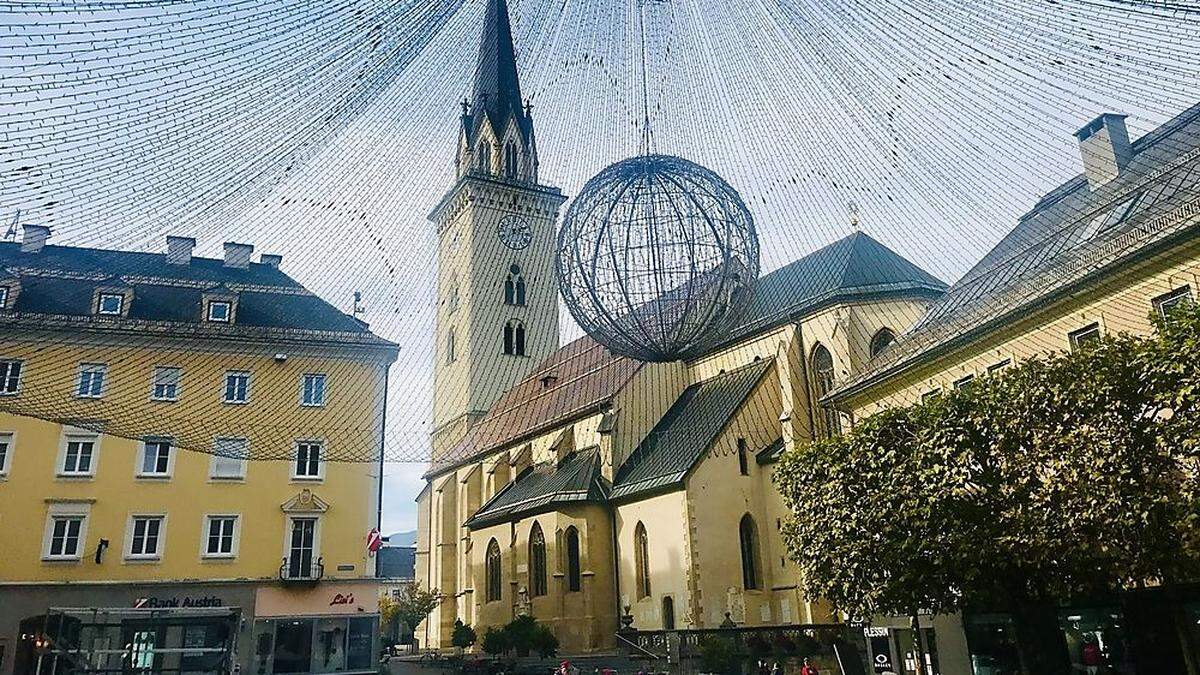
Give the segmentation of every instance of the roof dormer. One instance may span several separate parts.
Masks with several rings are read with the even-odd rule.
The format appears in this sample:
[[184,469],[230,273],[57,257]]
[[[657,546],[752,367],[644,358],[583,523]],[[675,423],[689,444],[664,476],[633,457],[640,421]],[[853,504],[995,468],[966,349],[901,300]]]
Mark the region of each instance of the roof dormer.
[[116,318],[123,318],[128,316],[134,293],[134,288],[118,276],[112,276],[98,283],[94,291],[92,301],[92,313],[98,316]]
[[201,320],[206,323],[223,324],[235,324],[239,294],[222,285],[205,290],[202,296],[201,308],[202,312]]

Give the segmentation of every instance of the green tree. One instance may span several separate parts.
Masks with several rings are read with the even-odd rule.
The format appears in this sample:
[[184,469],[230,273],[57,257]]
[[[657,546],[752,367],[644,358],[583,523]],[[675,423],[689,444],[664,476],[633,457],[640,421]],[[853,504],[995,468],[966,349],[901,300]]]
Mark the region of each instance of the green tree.
[[[792,451],[781,461],[774,478],[794,516],[784,530],[790,551],[802,570],[806,595],[826,598],[853,617],[954,611],[969,601],[1005,607],[1014,615],[1023,667],[1027,673],[1059,673],[1067,669],[1053,605],[1058,598],[1141,585],[1149,581],[1194,578],[1197,572],[1197,477],[1200,410],[1200,311],[1193,308],[1160,323],[1153,338],[1114,337],[1075,352],[1046,355],[922,404],[884,411],[863,421],[849,434]],[[1185,631],[1179,634],[1189,655]]]
[[441,594],[437,589],[427,590],[422,589],[417,583],[413,582],[402,586],[395,595],[395,616],[407,626],[410,631],[415,631],[417,627],[441,602]]
[[451,644],[455,647],[461,649],[465,649],[475,644],[477,637],[476,633],[470,626],[463,623],[460,619],[456,619],[451,637]]
[[485,652],[494,656],[499,656],[509,651],[512,647],[511,643],[505,630],[489,626],[485,632],[482,643],[482,647]]

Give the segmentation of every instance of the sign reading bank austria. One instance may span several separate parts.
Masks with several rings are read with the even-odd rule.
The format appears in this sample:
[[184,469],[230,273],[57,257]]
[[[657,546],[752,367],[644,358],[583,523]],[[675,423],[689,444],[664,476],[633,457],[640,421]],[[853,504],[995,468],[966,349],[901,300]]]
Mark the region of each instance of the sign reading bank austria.
[[152,596],[140,597],[134,600],[133,607],[140,609],[194,608],[212,608],[225,606],[224,600],[214,595],[196,596]]
[[378,613],[378,584],[373,581],[355,581],[346,583],[326,582],[311,588],[294,588],[278,586],[263,586],[256,589],[254,614],[258,618],[332,615],[351,614],[357,615]]

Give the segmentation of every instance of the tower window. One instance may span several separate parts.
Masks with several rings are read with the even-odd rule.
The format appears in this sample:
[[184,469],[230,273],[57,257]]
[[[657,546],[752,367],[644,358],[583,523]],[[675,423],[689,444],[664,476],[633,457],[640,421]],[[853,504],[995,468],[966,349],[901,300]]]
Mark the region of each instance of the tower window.
[[518,157],[515,143],[510,141],[505,147],[505,165],[505,177],[509,179],[516,179],[518,172]]
[[487,174],[492,173],[491,150],[491,144],[485,141],[481,141],[478,146],[477,153],[477,169],[481,172]]
[[519,356],[526,356],[525,339],[525,328],[522,322],[514,319],[509,321],[504,327],[503,338],[503,353],[506,355]]
[[505,304],[515,306],[526,306],[526,285],[520,267],[516,265],[512,265],[506,278],[504,284],[504,298]]
[[738,438],[736,443],[737,445],[737,455],[739,464],[739,468],[741,475],[745,476],[749,475],[749,470],[747,444],[744,438]]
[[456,359],[455,346],[455,332],[452,327],[448,332],[446,340],[446,345],[445,360],[446,364],[452,364]]

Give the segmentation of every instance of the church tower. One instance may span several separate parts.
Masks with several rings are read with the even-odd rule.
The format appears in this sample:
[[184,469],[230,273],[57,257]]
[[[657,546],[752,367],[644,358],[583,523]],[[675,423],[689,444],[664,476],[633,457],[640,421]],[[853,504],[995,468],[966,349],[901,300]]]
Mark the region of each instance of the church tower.
[[438,230],[438,257],[433,456],[439,460],[504,393],[558,347],[557,287],[554,274],[554,248],[557,214],[565,198],[559,189],[540,184],[532,107],[522,100],[506,0],[486,0],[487,8],[472,97],[462,102],[461,122],[455,158],[456,182],[429,216]]

